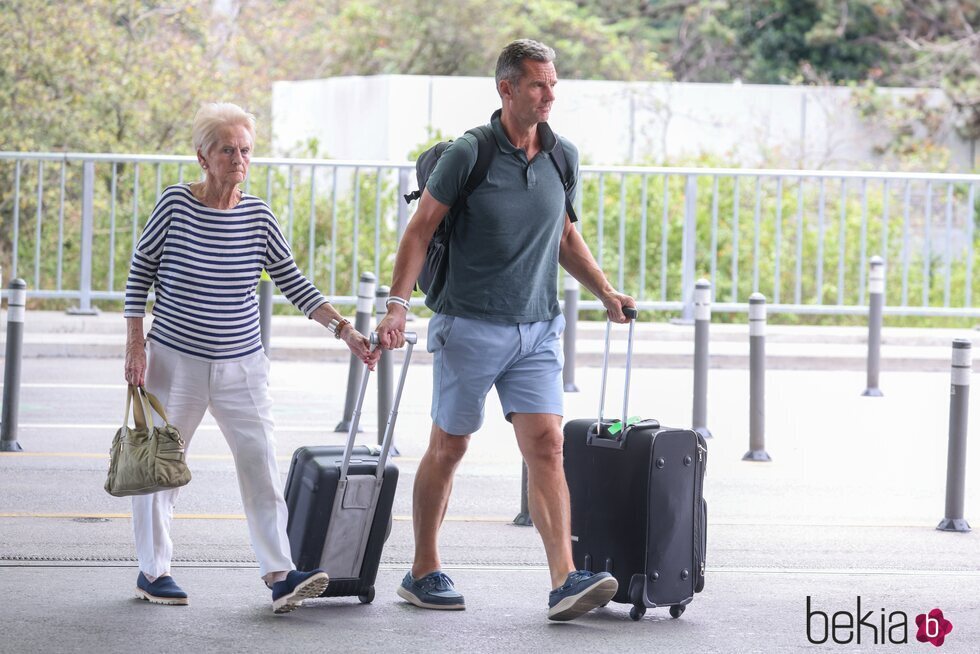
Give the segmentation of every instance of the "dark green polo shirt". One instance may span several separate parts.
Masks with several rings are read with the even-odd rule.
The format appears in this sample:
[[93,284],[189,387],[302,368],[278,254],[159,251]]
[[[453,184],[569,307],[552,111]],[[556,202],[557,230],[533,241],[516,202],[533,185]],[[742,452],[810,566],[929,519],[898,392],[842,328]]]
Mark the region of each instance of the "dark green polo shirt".
[[[504,132],[497,112],[490,122],[498,149],[485,179],[468,198],[467,207],[457,216],[450,243],[447,278],[443,287],[426,298],[426,305],[435,312],[461,317],[511,323],[524,323],[554,319],[560,312],[557,290],[559,244],[565,221],[565,194],[557,166],[550,160],[557,138],[561,138],[566,162],[573,174],[573,190],[578,180],[578,151],[568,140],[556,135],[545,122],[538,125],[542,150],[528,163],[525,150],[515,148]],[[461,192],[477,158],[478,145],[475,136],[465,134],[451,144],[439,159],[425,186],[434,198],[445,205],[452,206]]]

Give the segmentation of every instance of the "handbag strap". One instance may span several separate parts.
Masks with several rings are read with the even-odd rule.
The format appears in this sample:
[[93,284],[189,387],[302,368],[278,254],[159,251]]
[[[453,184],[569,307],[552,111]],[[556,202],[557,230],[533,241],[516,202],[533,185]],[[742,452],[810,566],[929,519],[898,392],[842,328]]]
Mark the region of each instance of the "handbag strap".
[[[128,426],[130,411],[132,405],[134,422],[136,429],[147,429],[147,413],[144,409],[144,405],[138,394],[137,387],[130,384],[128,388],[126,403],[126,411],[124,416],[123,427]],[[150,418],[150,427],[152,430],[152,418]],[[135,399],[135,404],[131,401]]]
[[[162,405],[156,397],[141,386],[139,392],[148,402],[150,406],[163,420],[165,424],[170,424]],[[152,429],[152,420],[150,425]]]

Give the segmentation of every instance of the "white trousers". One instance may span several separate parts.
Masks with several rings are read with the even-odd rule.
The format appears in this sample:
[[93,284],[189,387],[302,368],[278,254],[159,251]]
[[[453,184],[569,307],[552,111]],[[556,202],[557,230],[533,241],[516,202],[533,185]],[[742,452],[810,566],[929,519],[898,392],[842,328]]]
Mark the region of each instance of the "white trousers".
[[[163,405],[170,423],[178,428],[188,448],[206,410],[210,409],[232,452],[252,545],[258,559],[261,575],[294,569],[286,529],[288,516],[276,459],[274,429],[268,385],[269,360],[262,351],[243,359],[227,362],[211,362],[190,357],[154,342],[149,342],[145,386]],[[179,489],[132,497],[133,526],[140,571],[149,576],[159,577],[169,573],[173,550],[170,530],[174,507]]]

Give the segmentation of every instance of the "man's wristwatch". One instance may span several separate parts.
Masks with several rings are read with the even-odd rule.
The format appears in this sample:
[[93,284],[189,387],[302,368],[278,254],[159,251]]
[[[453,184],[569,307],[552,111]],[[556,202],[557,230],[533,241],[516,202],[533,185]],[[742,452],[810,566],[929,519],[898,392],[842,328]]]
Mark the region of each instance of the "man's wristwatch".
[[350,325],[350,323],[347,319],[341,318],[340,320],[334,319],[331,320],[328,325],[328,330],[334,334],[335,338],[340,339],[345,326]]

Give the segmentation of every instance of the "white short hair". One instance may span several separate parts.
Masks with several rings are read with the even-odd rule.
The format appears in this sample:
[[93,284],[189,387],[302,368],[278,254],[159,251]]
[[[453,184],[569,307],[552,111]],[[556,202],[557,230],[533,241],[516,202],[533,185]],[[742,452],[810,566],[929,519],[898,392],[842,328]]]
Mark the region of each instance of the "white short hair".
[[247,129],[254,145],[255,137],[255,116],[233,103],[224,102],[222,103],[208,103],[201,106],[194,119],[192,131],[192,139],[195,150],[207,154],[218,138],[218,132],[222,127],[241,125]]

